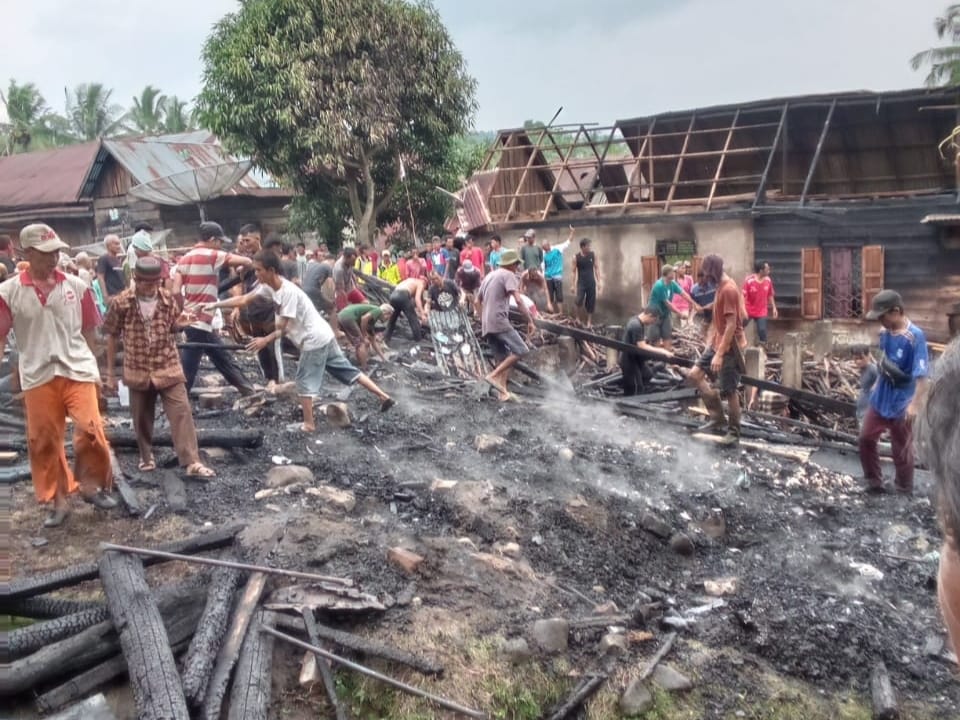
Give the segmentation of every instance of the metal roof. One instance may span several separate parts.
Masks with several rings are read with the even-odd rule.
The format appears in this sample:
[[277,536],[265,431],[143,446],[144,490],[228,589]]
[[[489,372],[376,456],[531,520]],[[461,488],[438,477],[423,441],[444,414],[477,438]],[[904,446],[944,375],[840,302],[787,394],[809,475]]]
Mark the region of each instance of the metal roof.
[[94,141],[45,151],[17,154],[0,158],[0,208],[38,207],[67,205],[76,203],[82,198],[82,189],[100,150],[100,141]]

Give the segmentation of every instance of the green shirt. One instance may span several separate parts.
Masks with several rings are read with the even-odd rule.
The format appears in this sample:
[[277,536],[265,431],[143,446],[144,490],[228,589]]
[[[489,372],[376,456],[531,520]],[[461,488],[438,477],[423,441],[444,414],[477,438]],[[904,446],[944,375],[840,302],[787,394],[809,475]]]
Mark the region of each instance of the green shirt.
[[338,318],[340,322],[351,321],[356,323],[359,327],[362,317],[369,313],[374,321],[379,320],[382,316],[382,312],[379,306],[370,304],[353,304],[346,307],[338,313]]
[[654,283],[649,300],[649,305],[656,308],[660,311],[662,317],[666,317],[672,310],[668,304],[672,299],[675,294],[680,294],[682,290],[678,283],[672,281],[668,284],[661,278]]

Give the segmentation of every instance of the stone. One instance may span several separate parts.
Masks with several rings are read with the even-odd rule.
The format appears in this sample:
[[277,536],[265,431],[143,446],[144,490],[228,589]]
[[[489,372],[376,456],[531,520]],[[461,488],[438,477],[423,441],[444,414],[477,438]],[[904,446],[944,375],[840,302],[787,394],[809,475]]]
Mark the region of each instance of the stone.
[[333,402],[320,407],[320,411],[324,414],[329,424],[338,428],[345,428],[351,426],[351,420],[348,407],[345,403],[339,402]]
[[558,454],[561,459],[567,462],[571,462],[574,458],[575,455],[572,449],[565,447],[559,449]]
[[707,594],[711,596],[716,597],[735,594],[738,586],[738,582],[736,577],[726,577],[713,580],[708,580],[704,581],[704,589]]
[[474,446],[479,453],[487,453],[492,452],[504,445],[508,441],[503,437],[492,434],[480,434],[475,437]]
[[669,539],[673,533],[671,526],[658,516],[650,512],[646,512],[641,515],[639,522],[642,528],[655,535],[663,539]]
[[568,646],[569,630],[569,622],[562,618],[549,618],[535,621],[532,628],[531,636],[535,644],[544,651],[548,653],[557,653],[566,651]]
[[619,613],[619,609],[615,602],[611,601],[607,601],[594,607],[594,613],[598,615],[613,615]]
[[527,642],[524,638],[513,638],[505,641],[502,647],[502,652],[512,664],[516,665],[521,664],[531,659],[533,654]]
[[695,548],[693,541],[684,533],[678,532],[671,537],[669,543],[672,550],[678,554],[684,556],[690,556],[694,554]]
[[451,490],[457,486],[458,481],[452,480],[446,480],[437,478],[433,480],[430,486],[430,491],[437,492]]
[[348,490],[343,490],[327,485],[309,488],[306,491],[307,494],[319,498],[326,504],[347,513],[351,512],[356,507],[356,499],[354,493]]
[[458,538],[456,542],[460,545],[469,549],[475,552],[479,551],[476,545],[469,537],[462,537]]
[[198,404],[201,409],[218,409],[224,406],[225,402],[223,396],[219,393],[203,393],[198,396]]
[[205,374],[196,376],[195,386],[207,388],[219,387],[222,381],[222,377],[218,374]]
[[700,527],[707,536],[716,540],[723,538],[726,534],[726,524],[724,514],[722,508],[713,508],[705,519],[700,523]]
[[301,667],[299,675],[299,683],[301,687],[309,687],[322,679],[316,656],[313,652],[306,652],[301,662]]
[[269,488],[277,488],[299,482],[302,483],[308,483],[314,480],[313,472],[308,468],[304,466],[294,465],[273,466],[268,472],[265,481],[265,485]]
[[665,690],[672,692],[680,692],[687,691],[693,688],[693,683],[688,677],[681,673],[669,664],[659,663],[652,674],[652,682]]
[[599,646],[599,651],[602,656],[618,656],[626,653],[628,649],[628,641],[626,635],[619,633],[607,633],[601,639]]
[[627,686],[620,699],[620,709],[622,714],[627,716],[643,714],[653,706],[654,702],[654,697],[641,680],[634,679]]
[[209,447],[207,448],[203,448],[201,452],[209,459],[214,459],[216,460],[228,458],[229,453],[227,449],[218,447]]
[[787,387],[802,388],[803,347],[799,333],[787,333],[784,337],[782,343],[781,362],[781,384]]
[[387,554],[387,558],[392,564],[408,574],[415,574],[424,560],[422,556],[400,547],[389,548]]
[[500,554],[510,558],[518,558],[521,554],[521,552],[519,544],[515,542],[508,542],[499,547]]

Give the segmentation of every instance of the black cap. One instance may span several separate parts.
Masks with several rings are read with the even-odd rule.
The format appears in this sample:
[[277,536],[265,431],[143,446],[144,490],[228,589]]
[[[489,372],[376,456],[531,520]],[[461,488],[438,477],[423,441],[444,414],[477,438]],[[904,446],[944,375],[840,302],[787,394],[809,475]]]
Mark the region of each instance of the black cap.
[[202,222],[199,227],[199,236],[202,241],[206,241],[214,239],[228,243],[232,242],[225,234],[221,225],[215,222]]
[[903,309],[903,301],[901,295],[895,291],[891,290],[882,290],[872,299],[871,309],[867,314],[867,319],[871,320],[875,320],[887,312],[895,308]]

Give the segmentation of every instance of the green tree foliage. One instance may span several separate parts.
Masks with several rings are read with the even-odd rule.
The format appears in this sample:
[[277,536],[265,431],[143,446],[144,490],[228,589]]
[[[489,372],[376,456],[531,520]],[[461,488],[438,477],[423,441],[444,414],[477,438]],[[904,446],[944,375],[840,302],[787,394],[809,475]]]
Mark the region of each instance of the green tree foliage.
[[72,141],[65,119],[52,111],[34,83],[21,84],[11,79],[5,93],[0,90],[0,100],[4,104],[9,124],[7,131],[0,138],[0,150],[3,154],[48,148],[68,143]]
[[934,26],[937,36],[940,40],[948,39],[950,44],[928,49],[913,56],[910,61],[912,69],[917,70],[924,66],[929,66],[929,71],[924,81],[927,87],[960,84],[960,4],[950,4],[944,15],[934,20]]
[[123,109],[111,101],[112,90],[105,88],[101,83],[86,83],[77,86],[71,91],[65,88],[66,116],[71,131],[78,139],[85,141],[114,135],[122,129]]
[[166,99],[163,110],[163,115],[161,128],[164,133],[182,133],[195,129],[193,114],[190,110],[186,101],[182,101],[176,96],[171,96]]
[[410,178],[444,162],[452,138],[468,130],[475,107],[475,85],[434,8],[429,3],[398,0],[246,0],[238,11],[219,22],[204,47],[204,87],[198,102],[204,123],[236,152],[246,154],[275,176],[284,179],[311,199],[336,188],[343,191],[357,227],[357,242],[369,242],[375,234],[377,218],[392,205],[400,187],[400,157]]
[[139,97],[134,97],[132,106],[125,119],[127,125],[131,130],[145,134],[155,134],[161,131],[163,127],[168,98],[159,90],[151,85],[147,85],[142,91]]

